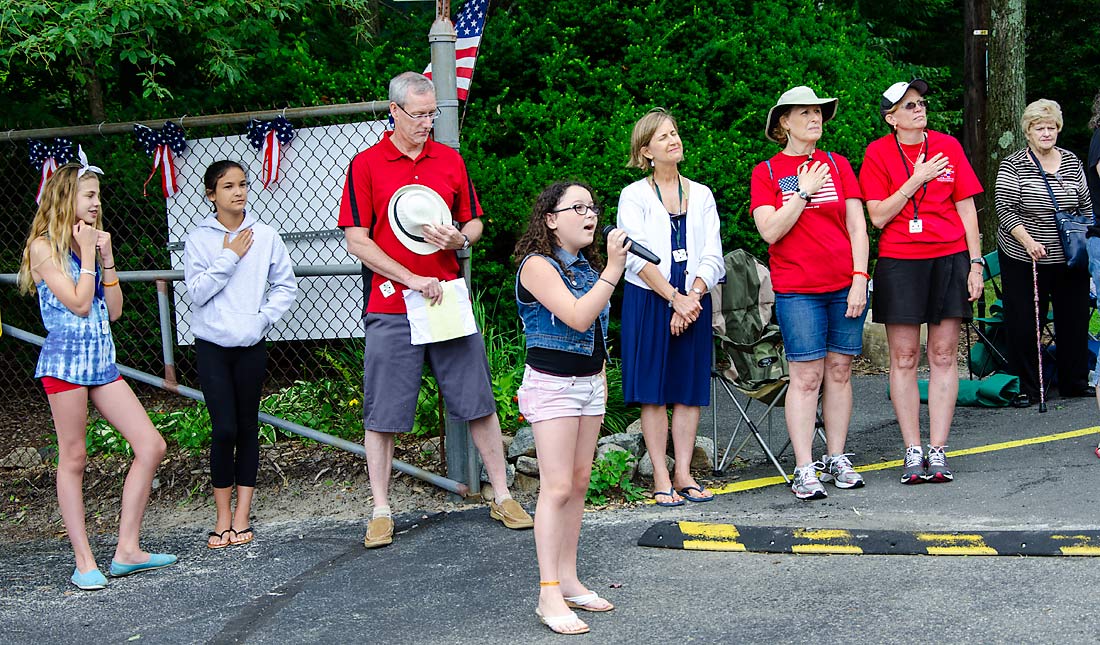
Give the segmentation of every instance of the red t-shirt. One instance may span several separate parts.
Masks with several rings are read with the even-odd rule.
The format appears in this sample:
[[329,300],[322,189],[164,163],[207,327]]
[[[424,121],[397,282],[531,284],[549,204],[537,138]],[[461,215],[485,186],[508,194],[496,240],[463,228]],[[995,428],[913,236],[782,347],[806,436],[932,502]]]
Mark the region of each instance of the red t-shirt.
[[[860,186],[848,160],[842,156],[818,150],[813,155],[813,160],[823,162],[829,169],[829,178],[806,206],[793,227],[779,240],[769,247],[771,277],[774,290],[781,293],[825,293],[851,287],[853,264],[851,240],[846,225],[846,198],[860,199]],[[760,206],[769,205],[779,209],[794,196],[798,189],[798,166],[807,160],[805,156],[790,156],[781,152],[765,163],[758,164],[752,172],[750,213]]]
[[[982,186],[967,159],[959,142],[953,136],[927,130],[927,144],[901,145],[900,153],[894,135],[888,135],[873,142],[868,146],[860,174],[860,184],[866,201],[881,201],[891,196],[912,174],[913,164],[922,151],[928,159],[941,152],[948,157],[949,163],[944,173],[926,184],[883,229],[879,242],[878,256],[899,259],[924,259],[941,257],[967,250],[964,227],[954,203],[983,192]],[[910,233],[910,224],[914,216],[914,202],[923,227],[921,233]]]
[[[459,266],[455,251],[443,250],[427,255],[417,254],[405,247],[391,230],[388,214],[388,204],[393,194],[403,186],[413,184],[425,185],[436,191],[448,206],[457,226],[483,214],[464,162],[457,151],[428,139],[419,157],[414,160],[400,152],[390,140],[392,132],[386,132],[382,140],[353,158],[345,183],[337,226],[341,228],[360,227],[369,229],[371,239],[390,257],[416,274],[450,281],[458,276]],[[363,267],[364,313],[387,313],[402,314],[406,312],[402,292],[407,286],[391,280],[394,290],[388,297],[379,286],[390,280]]]

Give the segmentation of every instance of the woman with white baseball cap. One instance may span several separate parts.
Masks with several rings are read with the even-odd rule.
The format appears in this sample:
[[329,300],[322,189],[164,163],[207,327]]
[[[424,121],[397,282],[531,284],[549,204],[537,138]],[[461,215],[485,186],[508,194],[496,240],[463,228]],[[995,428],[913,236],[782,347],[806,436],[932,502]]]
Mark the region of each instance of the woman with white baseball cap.
[[[817,149],[825,123],[836,115],[837,98],[819,98],[811,88],[799,85],[784,92],[768,115],[764,136],[784,146],[782,151],[756,166],[752,175],[750,209],[760,235],[769,245],[769,264],[776,297],[776,312],[790,368],[790,385],[783,408],[797,464],[791,491],[801,500],[819,499],[828,496],[820,480],[833,481],[839,489],[863,487],[864,483],[844,452],[852,406],[850,375],[852,357],[861,353],[863,320],[866,316],[868,239],[858,180],[848,161],[840,155]],[[818,394],[824,384],[823,412],[828,452],[815,462],[812,453]]]
[[[888,86],[880,100],[880,114],[892,132],[868,145],[859,179],[872,225],[882,230],[874,276],[872,319],[886,326],[890,358],[890,394],[906,448],[901,482],[907,484],[953,481],[944,451],[952,421],[958,389],[957,350],[962,320],[972,318],[971,305],[983,292],[983,264],[974,196],[984,190],[955,137],[928,129],[928,84],[921,78]],[[927,457],[922,450],[919,417],[920,403],[916,372],[920,351],[920,326],[927,323],[927,354],[931,369],[928,400],[930,427]]]

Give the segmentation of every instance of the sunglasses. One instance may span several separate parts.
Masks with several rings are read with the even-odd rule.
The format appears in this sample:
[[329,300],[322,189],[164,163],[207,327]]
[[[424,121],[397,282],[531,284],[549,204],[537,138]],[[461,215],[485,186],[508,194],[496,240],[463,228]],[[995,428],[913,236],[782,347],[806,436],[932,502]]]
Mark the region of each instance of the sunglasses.
[[911,101],[900,106],[903,109],[907,111],[914,111],[918,107],[922,108],[927,109],[928,103],[926,99],[921,99],[916,101]]

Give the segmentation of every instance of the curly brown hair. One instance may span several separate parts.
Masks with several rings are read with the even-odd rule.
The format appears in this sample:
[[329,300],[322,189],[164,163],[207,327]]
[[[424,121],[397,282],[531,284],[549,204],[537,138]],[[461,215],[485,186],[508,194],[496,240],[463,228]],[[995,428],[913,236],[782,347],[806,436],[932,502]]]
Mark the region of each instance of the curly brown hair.
[[[571,278],[573,273],[561,264],[553,250],[559,245],[555,234],[547,226],[546,215],[555,208],[564,194],[570,187],[577,186],[588,191],[598,208],[593,189],[582,181],[559,181],[546,187],[535,200],[529,222],[525,232],[516,243],[513,259],[517,266],[530,254],[541,254],[551,259]],[[602,235],[597,231],[592,244],[585,249],[584,255],[588,262],[598,271],[602,271],[603,267]]]

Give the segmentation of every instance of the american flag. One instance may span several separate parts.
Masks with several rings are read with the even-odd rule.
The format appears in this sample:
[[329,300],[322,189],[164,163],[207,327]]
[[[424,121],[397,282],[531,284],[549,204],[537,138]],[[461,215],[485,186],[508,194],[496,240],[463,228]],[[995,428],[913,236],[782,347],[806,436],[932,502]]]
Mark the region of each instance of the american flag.
[[[824,184],[812,197],[812,204],[815,205],[836,202],[838,201],[838,196],[834,182],[831,173],[827,178]],[[797,175],[790,175],[779,179],[779,185],[782,195],[782,203],[785,204],[797,193],[799,185]]]
[[[478,50],[486,19],[489,0],[468,0],[454,19],[455,29],[457,37],[456,53],[457,96],[460,101],[467,99],[476,61]],[[431,78],[431,65],[429,64],[424,73],[426,77]]]

